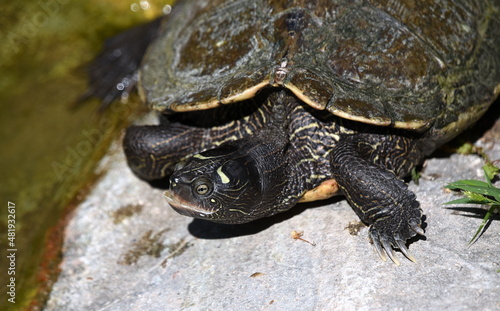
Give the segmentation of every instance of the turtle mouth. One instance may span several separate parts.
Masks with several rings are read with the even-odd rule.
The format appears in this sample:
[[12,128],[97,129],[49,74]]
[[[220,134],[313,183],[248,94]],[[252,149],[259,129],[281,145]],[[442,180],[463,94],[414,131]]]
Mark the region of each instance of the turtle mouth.
[[177,212],[182,215],[198,218],[209,218],[209,216],[216,213],[219,209],[215,209],[208,210],[203,208],[203,207],[191,204],[175,195],[171,190],[164,191],[164,197],[169,205]]

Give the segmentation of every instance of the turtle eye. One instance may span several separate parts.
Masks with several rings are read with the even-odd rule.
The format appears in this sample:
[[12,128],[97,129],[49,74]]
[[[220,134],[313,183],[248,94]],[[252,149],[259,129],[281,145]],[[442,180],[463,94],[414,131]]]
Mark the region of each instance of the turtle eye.
[[208,185],[204,184],[199,184],[201,185],[197,185],[196,190],[196,191],[199,195],[203,195],[207,194],[209,190]]
[[207,180],[203,179],[200,179],[195,182],[193,186],[194,191],[197,195],[204,196],[205,196],[211,193],[213,188],[211,183]]

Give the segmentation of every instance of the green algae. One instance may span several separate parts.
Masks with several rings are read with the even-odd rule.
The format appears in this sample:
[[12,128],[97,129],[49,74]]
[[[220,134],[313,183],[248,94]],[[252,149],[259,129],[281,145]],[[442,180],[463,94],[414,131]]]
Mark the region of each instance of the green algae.
[[[154,18],[169,1],[106,1],[31,0],[20,2],[11,2],[0,4],[2,15],[0,22],[0,73],[0,171],[2,182],[0,192],[1,204],[0,215],[0,271],[2,288],[7,288],[8,265],[7,250],[16,248],[15,275],[16,304],[9,302],[5,290],[0,291],[0,310],[39,309],[43,304],[40,287],[50,291],[50,278],[41,277],[40,267],[47,267],[47,259],[57,266],[58,256],[47,257],[47,248],[54,248],[48,237],[49,230],[58,227],[68,205],[77,198],[84,187],[95,180],[95,166],[124,126],[130,122],[138,105],[138,99],[133,97],[127,105],[118,103],[101,115],[95,114],[99,104],[97,100],[91,100],[76,108],[72,108],[75,101],[86,89],[86,77],[85,66],[98,52],[106,38],[132,26]],[[8,202],[15,203],[15,238],[13,247],[9,247],[6,233],[8,229]]]

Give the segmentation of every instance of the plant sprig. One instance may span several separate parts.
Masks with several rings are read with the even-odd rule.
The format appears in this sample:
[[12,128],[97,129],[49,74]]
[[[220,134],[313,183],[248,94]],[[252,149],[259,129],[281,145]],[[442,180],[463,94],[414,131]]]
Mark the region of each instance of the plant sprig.
[[490,206],[486,212],[482,222],[475,234],[469,242],[469,246],[474,243],[483,231],[490,218],[493,213],[500,212],[500,188],[494,187],[491,180],[500,172],[500,169],[487,160],[486,163],[482,168],[485,174],[485,181],[471,180],[462,180],[450,183],[444,187],[453,190],[460,190],[466,197],[444,203],[445,204],[481,204]]

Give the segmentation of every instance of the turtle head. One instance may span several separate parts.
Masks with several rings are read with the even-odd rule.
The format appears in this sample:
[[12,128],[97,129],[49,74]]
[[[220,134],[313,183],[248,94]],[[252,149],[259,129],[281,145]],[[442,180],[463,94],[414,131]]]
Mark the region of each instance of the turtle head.
[[266,194],[263,190],[262,179],[257,159],[250,154],[243,154],[236,146],[226,145],[193,156],[183,163],[177,165],[174,172],[170,178],[170,189],[165,192],[165,197],[170,206],[179,213],[184,215],[222,223],[242,223],[251,221],[257,218],[263,217],[258,209],[261,209],[261,204]]

